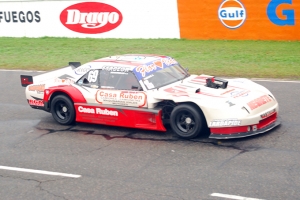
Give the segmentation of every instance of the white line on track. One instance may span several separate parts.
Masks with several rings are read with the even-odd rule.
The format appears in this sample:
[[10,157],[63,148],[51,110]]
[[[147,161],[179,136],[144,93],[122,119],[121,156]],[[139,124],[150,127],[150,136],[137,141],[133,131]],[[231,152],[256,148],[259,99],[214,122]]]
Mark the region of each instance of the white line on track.
[[264,200],[262,199],[252,198],[239,196],[226,194],[216,193],[212,193],[211,196],[217,197],[230,199],[237,200]]
[[37,72],[44,73],[47,71],[42,71],[28,70],[12,70],[0,69],[0,71],[10,71],[15,72],[13,71],[18,72]]
[[300,81],[285,80],[275,80],[269,79],[271,80],[265,79],[251,79],[249,80],[260,82],[258,81],[263,82],[275,82],[290,83],[300,83]]
[[0,169],[14,171],[24,172],[40,174],[56,176],[60,176],[74,178],[79,178],[82,176],[80,175],[70,174],[55,172],[41,170],[37,170],[21,168],[12,167],[4,166],[0,166]]

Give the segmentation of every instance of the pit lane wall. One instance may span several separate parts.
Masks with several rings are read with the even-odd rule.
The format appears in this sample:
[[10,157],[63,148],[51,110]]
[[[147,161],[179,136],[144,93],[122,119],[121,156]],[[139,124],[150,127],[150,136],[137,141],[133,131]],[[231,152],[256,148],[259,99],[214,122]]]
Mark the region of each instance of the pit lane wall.
[[12,0],[0,0],[0,36],[13,37],[42,37],[46,36],[53,37],[104,38],[175,38],[198,39],[219,39],[242,40],[300,40],[300,0],[260,0],[258,1],[248,0],[131,0],[71,1],[56,1],[26,0],[28,1]]

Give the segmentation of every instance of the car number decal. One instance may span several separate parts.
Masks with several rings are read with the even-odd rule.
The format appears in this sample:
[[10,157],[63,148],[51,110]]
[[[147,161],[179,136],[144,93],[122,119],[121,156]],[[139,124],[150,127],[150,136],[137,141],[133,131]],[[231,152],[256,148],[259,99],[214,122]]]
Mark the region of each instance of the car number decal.
[[97,80],[98,74],[98,70],[93,70],[95,71],[90,71],[88,75],[88,81],[91,82],[96,82]]

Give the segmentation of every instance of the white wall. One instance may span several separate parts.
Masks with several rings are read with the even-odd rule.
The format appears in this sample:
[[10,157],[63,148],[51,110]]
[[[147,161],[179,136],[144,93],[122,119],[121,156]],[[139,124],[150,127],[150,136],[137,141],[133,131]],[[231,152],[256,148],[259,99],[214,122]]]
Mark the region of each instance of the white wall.
[[[93,38],[180,38],[178,17],[177,4],[177,0],[114,0],[92,1],[94,2],[105,3],[119,10],[123,17],[123,19],[120,25],[114,29],[106,32],[94,34],[80,33],[66,28],[60,19],[60,14],[68,7],[78,3],[87,3],[84,1],[33,1],[11,2],[0,0],[0,36],[15,37],[41,37],[45,36],[56,37],[75,37],[84,38],[88,37]],[[86,11],[86,13],[94,12],[99,12],[92,8],[90,11]],[[104,7],[100,12],[106,12]]]

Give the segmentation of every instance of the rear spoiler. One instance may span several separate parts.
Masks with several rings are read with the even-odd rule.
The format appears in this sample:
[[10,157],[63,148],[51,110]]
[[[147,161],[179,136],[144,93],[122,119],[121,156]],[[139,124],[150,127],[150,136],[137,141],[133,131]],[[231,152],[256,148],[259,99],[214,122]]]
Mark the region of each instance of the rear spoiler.
[[33,84],[33,77],[28,75],[22,75],[20,76],[21,80],[21,83],[22,87],[25,87],[31,84]]
[[69,62],[69,65],[66,67],[48,72],[44,73],[40,75],[35,76],[27,75],[20,75],[21,83],[22,87],[25,87],[31,84],[49,80],[60,76],[63,74],[69,73],[71,71],[80,66],[81,66],[81,63],[79,62]]

